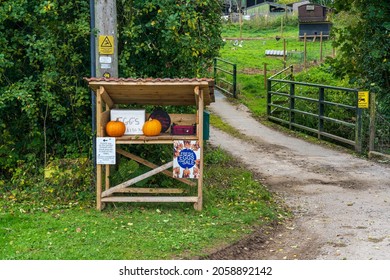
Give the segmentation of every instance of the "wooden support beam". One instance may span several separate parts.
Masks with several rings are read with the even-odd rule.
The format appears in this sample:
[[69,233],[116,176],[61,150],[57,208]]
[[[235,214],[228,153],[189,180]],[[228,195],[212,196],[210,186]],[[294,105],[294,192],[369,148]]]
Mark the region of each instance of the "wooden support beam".
[[114,107],[114,105],[115,105],[113,101],[109,95],[104,87],[101,88],[103,88],[100,92],[100,96],[101,94],[102,99],[110,109]]
[[179,194],[184,193],[184,190],[183,189],[175,188],[127,188],[120,190],[114,192],[116,193],[140,193],[159,194]]
[[116,197],[114,196],[110,196],[112,197],[108,197],[102,198],[102,202],[168,202],[166,203],[173,202],[194,202],[196,203],[198,201],[198,197],[188,197],[184,196],[180,197],[176,196],[176,197],[172,196],[168,197],[156,196],[141,197],[131,196],[120,196]]
[[[134,160],[142,164],[151,168],[156,168],[159,166],[157,165],[152,163],[138,156],[128,152],[124,151],[123,149],[117,148],[116,152],[126,157]],[[181,178],[174,178],[172,177],[173,173],[167,170],[163,170],[162,173],[167,176],[182,182],[188,185],[192,186],[196,186],[196,183],[187,179]]]
[[134,178],[117,185],[107,190],[102,193],[102,197],[106,197],[119,190],[136,183],[145,179],[161,172],[173,166],[173,161],[171,161],[157,168],[143,174]]
[[[101,194],[102,190],[102,165],[97,164],[96,169],[96,206],[97,210],[102,210]],[[101,87],[97,90],[96,95],[96,116],[97,116],[96,120],[97,124],[97,137],[103,136],[102,135],[102,131],[100,126],[101,124],[102,104],[101,96],[100,93],[102,89],[102,87]]]
[[199,90],[198,86],[195,90],[196,96],[197,94],[198,114],[198,122],[199,120],[198,129],[198,138],[200,149],[200,168],[199,168],[201,173],[198,179],[198,199],[196,203],[194,205],[195,210],[200,211],[202,210],[203,200],[203,192],[202,190],[203,186],[204,158],[203,154],[204,150],[203,132],[204,120],[203,113],[204,115],[204,94],[203,90]]
[[195,101],[197,108],[199,105],[199,98],[200,90],[199,86],[196,86],[194,89],[195,97]]

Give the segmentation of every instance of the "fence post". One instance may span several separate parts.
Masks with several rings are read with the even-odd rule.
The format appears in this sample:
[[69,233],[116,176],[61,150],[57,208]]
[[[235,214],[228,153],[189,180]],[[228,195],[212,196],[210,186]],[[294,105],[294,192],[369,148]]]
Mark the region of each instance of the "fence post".
[[318,139],[321,139],[321,135],[324,129],[324,120],[323,118],[325,109],[324,111],[325,104],[324,106],[324,95],[325,89],[322,87],[320,87],[319,90],[319,111],[318,128]]
[[292,123],[295,123],[295,115],[293,111],[295,108],[295,83],[290,83],[290,102],[289,119],[289,129],[292,129]]
[[214,65],[214,78],[216,84],[217,72],[217,58],[215,58],[213,59]]
[[375,136],[376,116],[376,97],[374,92],[370,92],[370,99],[369,103],[370,109],[370,121],[369,128],[370,132],[369,137],[369,152],[374,151],[375,149]]
[[233,66],[233,94],[234,98],[236,98],[236,94],[237,80],[237,68],[235,63]]
[[285,69],[286,67],[286,39],[283,39],[283,63]]
[[320,62],[324,61],[323,60],[323,34],[321,30],[320,37]]
[[267,63],[264,63],[264,87],[266,91],[267,89]]
[[304,69],[306,69],[307,59],[307,40],[306,33],[304,33]]
[[[358,107],[358,104],[356,104],[356,117],[355,136],[355,151],[359,153],[363,152],[362,151],[362,109]],[[358,94],[357,90],[356,92],[356,96]],[[355,99],[358,100],[358,98]]]
[[272,84],[271,86],[271,80],[268,79],[267,82],[267,115],[270,116],[271,114],[271,96],[272,98],[271,93]]

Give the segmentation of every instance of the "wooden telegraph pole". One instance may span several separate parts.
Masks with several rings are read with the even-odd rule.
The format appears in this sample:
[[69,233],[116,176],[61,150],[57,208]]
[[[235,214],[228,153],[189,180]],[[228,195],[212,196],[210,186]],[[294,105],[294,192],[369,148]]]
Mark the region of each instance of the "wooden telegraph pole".
[[117,15],[116,0],[95,0],[95,27],[97,31],[96,44],[96,77],[104,77],[109,78],[114,77],[118,78],[118,57],[117,24]]

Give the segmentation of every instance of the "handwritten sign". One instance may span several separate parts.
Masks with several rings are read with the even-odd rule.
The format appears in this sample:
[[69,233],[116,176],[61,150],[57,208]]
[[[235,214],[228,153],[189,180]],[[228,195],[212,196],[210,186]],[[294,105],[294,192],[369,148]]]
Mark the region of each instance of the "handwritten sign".
[[111,120],[118,120],[124,123],[126,127],[125,135],[142,135],[143,133],[142,129],[145,122],[145,110],[137,110],[117,109],[112,109],[110,113],[110,116]]

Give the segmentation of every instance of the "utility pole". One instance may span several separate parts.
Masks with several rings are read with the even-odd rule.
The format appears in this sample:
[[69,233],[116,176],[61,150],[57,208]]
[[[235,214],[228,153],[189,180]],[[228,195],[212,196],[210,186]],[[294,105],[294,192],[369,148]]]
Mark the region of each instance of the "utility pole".
[[96,77],[114,78],[118,78],[118,51],[117,28],[117,15],[116,0],[95,0],[95,27],[97,31],[96,44]]
[[[91,21],[90,25],[91,29],[91,77],[97,77],[99,78],[104,77],[109,78],[114,77],[118,77],[118,63],[117,20],[116,0],[90,0],[90,11]],[[94,168],[96,169],[96,97],[95,93],[91,90],[92,114],[92,129],[93,133],[92,150],[92,160],[94,164]],[[98,33],[94,34],[95,30]]]

